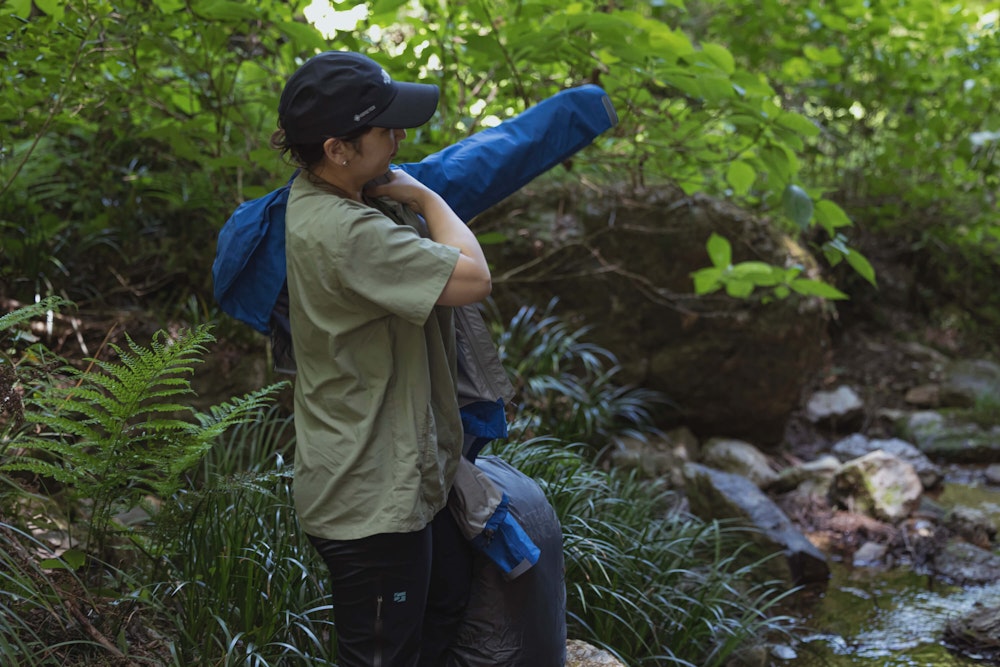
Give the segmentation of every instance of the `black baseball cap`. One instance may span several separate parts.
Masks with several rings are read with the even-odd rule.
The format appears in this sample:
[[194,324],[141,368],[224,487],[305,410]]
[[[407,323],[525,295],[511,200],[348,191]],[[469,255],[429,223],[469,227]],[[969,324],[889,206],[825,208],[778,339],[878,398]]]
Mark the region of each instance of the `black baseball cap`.
[[360,128],[371,125],[396,129],[414,128],[426,123],[435,112],[439,97],[437,85],[397,82],[374,60],[360,53],[341,51],[329,51],[318,54],[307,61],[288,79],[281,95],[278,109],[279,121],[289,144],[319,143],[330,137],[345,136]]

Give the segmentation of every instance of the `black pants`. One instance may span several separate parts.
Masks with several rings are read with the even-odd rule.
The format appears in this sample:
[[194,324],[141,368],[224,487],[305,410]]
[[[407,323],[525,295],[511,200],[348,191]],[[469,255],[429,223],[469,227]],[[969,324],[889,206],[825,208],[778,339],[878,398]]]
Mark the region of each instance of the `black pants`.
[[338,666],[343,667],[438,667],[446,663],[446,655],[467,604],[471,582],[472,555],[470,546],[460,533],[447,507],[423,530],[412,533],[380,534],[356,540],[330,540],[308,536],[331,572],[331,593],[338,644]]

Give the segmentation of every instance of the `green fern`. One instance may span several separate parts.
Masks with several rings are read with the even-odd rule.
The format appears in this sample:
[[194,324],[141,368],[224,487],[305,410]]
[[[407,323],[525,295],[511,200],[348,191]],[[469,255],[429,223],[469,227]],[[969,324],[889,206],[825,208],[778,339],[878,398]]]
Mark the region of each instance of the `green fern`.
[[21,387],[27,377],[44,375],[49,355],[29,329],[20,326],[33,319],[50,315],[62,307],[74,305],[59,297],[50,297],[0,315],[0,457],[10,442],[8,432],[19,428],[23,425],[24,410]]
[[208,412],[196,412],[182,401],[194,393],[190,384],[195,365],[202,362],[206,344],[214,340],[208,324],[169,339],[163,330],[156,334],[147,349],[126,336],[127,347],[112,346],[120,361],[115,363],[93,359],[88,370],[67,369],[63,383],[42,388],[25,401],[25,419],[28,426],[7,451],[18,453],[0,464],[0,471],[26,471],[64,484],[75,497],[92,501],[87,547],[104,547],[114,514],[142,504],[147,496],[168,497],[182,486],[184,473],[197,463],[227,428],[251,420],[284,384],[275,384],[211,408]]
[[59,297],[50,297],[37,302],[14,310],[0,316],[0,334],[17,325],[56,310],[63,306],[70,305],[68,301]]

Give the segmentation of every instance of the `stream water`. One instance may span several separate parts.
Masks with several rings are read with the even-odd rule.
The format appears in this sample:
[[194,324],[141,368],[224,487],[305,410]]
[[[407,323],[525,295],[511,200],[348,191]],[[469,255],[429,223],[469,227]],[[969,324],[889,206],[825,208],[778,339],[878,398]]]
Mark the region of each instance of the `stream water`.
[[[833,562],[831,566],[832,574],[824,595],[809,608],[808,624],[813,630],[797,648],[798,658],[783,664],[798,667],[955,667],[982,666],[984,662],[950,653],[940,640],[948,619],[965,614],[977,604],[1000,605],[1000,582],[985,586],[948,586],[903,568],[854,568],[846,564]],[[1000,490],[979,485],[960,475],[960,481],[950,480],[936,501],[946,508],[957,506],[977,507],[992,516],[995,524],[1000,525]]]

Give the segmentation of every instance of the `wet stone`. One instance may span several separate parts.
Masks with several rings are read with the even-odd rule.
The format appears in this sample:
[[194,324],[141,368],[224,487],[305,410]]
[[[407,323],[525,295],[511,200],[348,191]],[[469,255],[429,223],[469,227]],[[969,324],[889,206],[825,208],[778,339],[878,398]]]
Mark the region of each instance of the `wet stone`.
[[855,512],[861,512],[879,520],[895,523],[908,517],[918,507],[923,490],[923,486],[913,466],[899,458],[879,449],[856,459],[846,462],[836,474],[830,488],[830,501]]
[[934,408],[940,406],[940,386],[936,384],[926,384],[913,387],[906,392],[904,400],[911,405],[922,408]]
[[752,561],[776,553],[783,554],[783,559],[769,559],[768,566],[774,575],[795,584],[826,582],[829,577],[829,567],[825,555],[804,536],[778,506],[749,480],[741,476],[694,463],[684,466],[685,486],[692,513],[704,519],[740,519],[759,529],[750,536],[756,548],[746,550],[743,555]]
[[944,642],[954,650],[971,658],[993,664],[1000,659],[1000,605],[977,605],[971,611],[960,617],[949,620],[945,627],[943,635]]
[[953,363],[946,371],[946,380],[942,386],[940,395],[941,405],[959,407],[971,407],[980,399],[984,397],[994,397],[1000,394],[1000,365],[988,360],[960,360]]
[[946,526],[954,533],[966,541],[980,548],[989,549],[997,534],[997,527],[987,513],[977,508],[963,507],[955,507],[945,518]]
[[625,667],[620,661],[607,651],[596,647],[580,640],[570,639],[567,643],[567,652],[566,667]]
[[959,585],[976,585],[993,583],[1000,580],[1000,556],[989,550],[978,547],[962,540],[955,539],[949,541],[942,550],[932,555],[932,566],[935,573],[952,583]]
[[841,386],[834,390],[817,392],[811,396],[806,406],[806,417],[812,422],[820,426],[842,431],[858,428],[863,420],[864,414],[864,405],[857,393],[851,388],[847,386]]
[[770,466],[770,461],[766,455],[751,444],[738,440],[714,438],[704,445],[701,456],[704,464],[717,469],[740,475],[750,480],[760,488],[765,488],[777,481],[778,475]]
[[1000,457],[1000,427],[994,426],[986,430],[977,424],[962,420],[956,415],[946,415],[933,411],[919,411],[902,416],[899,425],[903,437],[914,444],[932,460],[955,463],[995,463]]
[[852,558],[852,562],[855,567],[876,567],[884,564],[886,555],[888,551],[887,545],[869,541],[864,543],[854,554]]
[[985,469],[985,478],[988,483],[1000,486],[1000,464],[992,464]]

